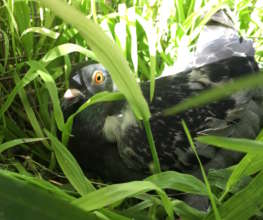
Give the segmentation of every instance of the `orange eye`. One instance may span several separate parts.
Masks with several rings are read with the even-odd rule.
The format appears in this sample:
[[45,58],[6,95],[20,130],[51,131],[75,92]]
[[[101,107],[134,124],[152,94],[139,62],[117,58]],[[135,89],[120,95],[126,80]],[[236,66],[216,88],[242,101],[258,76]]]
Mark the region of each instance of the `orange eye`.
[[98,85],[102,83],[103,83],[104,79],[104,76],[102,72],[100,71],[95,71],[93,75],[93,82]]

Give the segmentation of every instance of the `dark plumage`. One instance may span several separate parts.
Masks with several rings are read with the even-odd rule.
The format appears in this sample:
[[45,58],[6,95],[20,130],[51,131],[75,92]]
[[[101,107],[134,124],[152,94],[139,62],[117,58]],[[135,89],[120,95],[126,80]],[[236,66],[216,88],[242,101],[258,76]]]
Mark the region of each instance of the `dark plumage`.
[[[197,51],[193,58],[194,62],[188,70],[168,76],[156,79],[155,95],[153,101],[149,104],[152,115],[150,122],[160,161],[162,170],[177,170],[198,175],[199,169],[198,164],[186,138],[180,120],[185,120],[193,137],[202,134],[212,134],[235,137],[255,138],[262,125],[262,105],[263,93],[261,89],[255,89],[248,91],[242,91],[220,101],[211,103],[199,108],[191,109],[175,116],[164,117],[161,113],[164,109],[176,105],[191,96],[196,95],[205,90],[236,78],[250,74],[258,70],[257,64],[254,59],[254,50],[251,42],[240,38],[232,28],[226,28],[232,33],[227,37],[213,40],[213,44],[197,44]],[[152,159],[143,126],[136,119],[126,101],[119,101],[96,104],[87,108],[75,117],[71,138],[69,144],[70,149],[84,169],[93,171],[105,178],[114,181],[124,181],[142,178],[150,173],[149,167]],[[92,64],[81,68],[72,74],[70,82],[70,90],[65,93],[63,108],[66,118],[90,97],[100,91],[113,91],[117,90],[108,72],[99,64]],[[220,168],[228,166],[240,160],[240,154],[214,148],[196,143],[198,152],[206,168]],[[149,98],[149,82],[142,82],[141,87],[145,98]],[[217,59],[208,59],[209,56]]]

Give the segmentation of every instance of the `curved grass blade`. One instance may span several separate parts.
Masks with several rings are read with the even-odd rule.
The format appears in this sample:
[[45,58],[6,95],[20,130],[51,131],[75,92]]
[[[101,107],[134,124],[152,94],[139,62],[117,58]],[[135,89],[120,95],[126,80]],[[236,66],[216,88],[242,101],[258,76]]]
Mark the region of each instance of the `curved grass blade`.
[[5,70],[7,65],[9,53],[9,41],[8,36],[6,32],[4,30],[0,29],[0,31],[2,34],[4,42],[4,62],[3,69]]
[[180,173],[175,171],[166,171],[146,178],[145,180],[149,181],[153,183],[162,189],[172,189],[188,193],[196,194],[201,195],[208,195],[208,193],[205,184],[194,176],[187,174]]
[[239,182],[243,176],[244,176],[245,172],[251,163],[255,156],[255,155],[252,156],[251,154],[249,155],[253,157],[248,157],[248,153],[235,167],[235,168],[232,172],[226,184],[224,191],[220,197],[220,199],[218,200],[222,201],[235,184]]
[[43,141],[47,139],[48,138],[20,138],[22,139],[17,139],[13,140],[0,144],[0,154],[4,151],[21,144],[36,142]]
[[214,195],[212,193],[211,187],[208,180],[203,166],[197,152],[192,138],[188,128],[187,127],[186,123],[183,120],[182,123],[184,130],[186,134],[191,147],[197,159],[200,166],[201,172],[206,185],[210,201],[211,201],[212,209],[216,220],[221,220],[221,218],[217,207],[216,204]]
[[216,136],[210,135],[206,135],[208,136],[200,136],[195,139],[201,143],[204,143],[209,145],[218,147],[230,150],[232,150],[246,153],[263,154],[263,142],[255,140],[246,139],[242,138],[229,138]]
[[179,113],[190,108],[198,107],[208,103],[213,102],[220,99],[228,96],[235,92],[245,89],[262,86],[263,78],[263,70],[261,73],[257,74],[253,74],[249,76],[240,78],[234,82],[229,82],[221,85],[215,88],[210,89],[206,91],[202,92],[197,96],[195,96],[188,98],[184,101],[173,107],[167,109],[163,111],[163,115],[167,116],[170,115],[174,115]]
[[112,220],[110,219],[119,220],[132,220],[135,218],[129,218],[125,216],[121,215],[116,212],[110,211],[106,209],[102,209],[98,212],[99,211],[95,211],[94,214],[95,214],[99,217],[104,220]]
[[112,93],[105,91],[106,92],[101,92],[96,94],[93,96],[87,101],[82,105],[79,108],[79,109],[68,118],[65,124],[65,126],[62,132],[62,143],[65,145],[67,145],[68,140],[71,133],[74,117],[86,108],[91,105],[101,102],[109,102],[116,101],[124,99],[124,97],[121,93],[117,92]]
[[41,63],[36,61],[31,60],[33,61],[28,61],[28,64],[35,69],[37,73],[42,79],[44,81],[50,96],[53,106],[54,116],[58,127],[60,131],[62,131],[64,127],[64,119],[62,111],[60,105],[60,101],[59,101],[57,88],[54,80],[50,74],[48,74],[44,67],[45,66]]
[[132,7],[128,8],[128,26],[131,37],[131,58],[133,65],[135,73],[137,74],[138,70],[138,54],[137,41],[136,24],[136,20],[135,15],[136,17],[135,7]]
[[43,35],[44,35],[53,39],[57,39],[59,37],[59,33],[53,31],[47,28],[43,27],[30,27],[23,31],[22,35],[21,33],[21,38],[25,35],[29,33],[37,33]]
[[154,173],[160,173],[161,171],[160,163],[159,160],[157,151],[155,147],[155,144],[153,136],[151,129],[149,120],[143,120],[143,122],[145,129],[147,138],[151,152],[152,158],[153,156],[154,166]]
[[173,203],[174,208],[175,212],[179,215],[181,219],[188,219],[199,220],[204,219],[204,218],[206,215],[207,214],[203,211],[198,210],[190,206],[186,203],[182,201],[178,200],[174,200]]
[[150,57],[150,72],[151,70],[150,79],[150,99],[152,102],[152,100],[154,96],[155,85],[156,67],[156,49],[157,39],[157,35],[152,22],[148,21],[147,21],[140,16],[138,16],[137,14],[136,19],[140,24],[143,28],[146,34],[147,40],[148,40]]
[[[222,219],[226,220],[241,219],[249,219],[261,210],[263,206],[262,207],[263,201],[263,172],[261,171],[250,183],[247,187],[234,195],[219,207],[219,209]],[[205,219],[206,220],[211,220],[215,218],[214,214],[210,213]]]
[[64,145],[54,136],[49,132],[46,129],[45,132],[48,137],[51,141],[56,157],[61,168],[68,179],[73,186],[78,192],[82,196],[90,192],[95,190],[94,186],[91,183],[85,176],[74,157],[72,155]]
[[43,179],[41,179],[37,177],[30,176],[17,173],[6,170],[1,170],[0,172],[2,172],[7,175],[11,177],[13,177],[19,180],[38,187],[41,189],[48,191],[51,193],[54,193],[59,195],[61,199],[71,202],[72,201],[75,199],[73,196],[71,196],[61,189],[57,187],[49,182]]
[[263,158],[261,154],[252,154],[248,153],[245,157],[247,157],[251,158],[251,163],[249,163],[249,165],[245,170],[243,175],[246,176],[254,174],[260,171],[261,169],[262,171],[263,165]]
[[[238,164],[232,167],[234,169],[233,170],[227,182],[225,189],[220,198],[220,201],[222,201],[234,185],[243,177],[247,175],[252,175],[248,172],[256,166],[253,165],[257,164],[258,170],[254,170],[252,174],[256,172],[257,172],[263,168],[262,157],[262,156],[257,154],[251,153],[249,153],[245,155]],[[261,141],[262,141],[262,130],[258,135],[256,139],[256,140]]]
[[41,60],[45,63],[48,63],[58,58],[59,57],[64,56],[71,53],[76,52],[78,52],[94,60],[98,60],[97,59],[93,52],[81,46],[74,44],[70,43],[66,43],[61,45],[60,45],[49,50]]
[[19,82],[8,96],[7,99],[3,105],[1,106],[0,111],[0,115],[3,115],[8,108],[9,108],[13,101],[16,95],[19,91],[20,89],[24,87],[36,78],[38,75],[35,68],[31,67],[29,70],[25,75],[21,81]]
[[132,182],[110,185],[103,188],[99,189],[84,196],[79,199],[74,200],[72,203],[73,204],[84,209],[84,210],[89,211],[96,210],[108,206],[124,199],[130,197],[149,191],[154,190],[159,194],[162,200],[162,203],[169,217],[173,219],[173,212],[172,205],[165,192],[158,187],[154,184],[148,181],[132,181]]
[[[24,109],[27,115],[29,121],[32,127],[35,132],[37,137],[39,137],[43,138],[44,136],[43,132],[40,125],[39,121],[38,121],[34,111],[33,110],[29,102],[28,98],[24,89],[25,88],[20,88],[20,89],[18,92],[19,96],[24,107]],[[14,75],[14,79],[16,84],[18,84],[20,81],[20,79],[17,72],[15,72]],[[48,148],[49,146],[47,141],[43,141],[43,144]]]

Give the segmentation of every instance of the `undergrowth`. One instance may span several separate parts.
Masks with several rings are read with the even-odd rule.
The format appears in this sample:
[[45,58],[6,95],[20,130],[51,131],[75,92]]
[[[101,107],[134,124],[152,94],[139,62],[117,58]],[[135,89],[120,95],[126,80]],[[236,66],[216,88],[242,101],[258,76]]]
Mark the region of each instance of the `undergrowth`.
[[[66,147],[72,119],[65,121],[60,107],[60,100],[68,86],[68,81],[71,70],[80,63],[87,60],[95,61],[100,60],[110,72],[120,91],[124,95],[138,118],[144,121],[146,126],[150,116],[150,112],[133,75],[138,79],[151,81],[150,97],[154,96],[154,79],[162,74],[184,69],[187,64],[187,57],[194,49],[195,43],[201,30],[214,12],[221,8],[227,8],[231,11],[241,35],[254,40],[257,60],[261,68],[263,63],[263,5],[261,1],[242,0],[238,1],[199,1],[195,0],[185,1],[122,1],[103,1],[85,0],[68,1],[66,5],[59,1],[3,0],[0,5],[0,124],[0,216],[10,220],[19,219],[158,219],[166,218],[174,219],[176,215],[184,219],[239,219],[260,218],[263,204],[263,156],[262,131],[256,140],[235,139],[212,137],[198,137],[198,141],[248,153],[239,163],[225,170],[211,171],[203,182],[192,176],[173,171],[159,172],[158,157],[153,157],[157,173],[143,180],[119,184],[110,184],[97,179],[88,179]],[[259,86],[262,79],[261,74],[257,79],[250,78],[226,85],[226,91],[214,90],[167,110],[166,114],[174,114],[189,108],[217,99],[241,89]],[[181,193],[206,196],[211,200],[212,208],[206,211],[198,210],[165,192],[168,188]],[[116,94],[105,94],[93,98],[87,105],[108,99],[117,99]],[[194,143],[185,123],[185,130],[194,150]],[[117,44],[112,48],[110,38]],[[153,153],[155,147],[151,145]]]

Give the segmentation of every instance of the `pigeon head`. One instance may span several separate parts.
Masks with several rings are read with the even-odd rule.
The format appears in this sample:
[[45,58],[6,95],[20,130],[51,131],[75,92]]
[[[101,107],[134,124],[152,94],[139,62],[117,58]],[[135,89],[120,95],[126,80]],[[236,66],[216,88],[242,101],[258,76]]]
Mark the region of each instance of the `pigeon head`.
[[65,118],[66,118],[76,111],[82,104],[95,94],[99,92],[105,91],[109,91],[111,92],[116,90],[116,86],[115,86],[109,73],[101,64],[93,64],[87,65],[86,63],[74,71],[74,69],[72,73],[70,79],[69,85],[69,89],[64,93],[64,97],[62,106]]
[[110,75],[106,69],[100,64],[89,64],[91,65],[86,65],[74,72],[71,76],[70,81],[70,86],[69,84],[70,89],[65,92],[64,97],[66,99],[70,99],[80,95],[86,98],[87,99],[91,97],[93,95],[99,92],[104,91],[113,91],[114,87],[114,85]]

